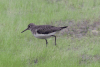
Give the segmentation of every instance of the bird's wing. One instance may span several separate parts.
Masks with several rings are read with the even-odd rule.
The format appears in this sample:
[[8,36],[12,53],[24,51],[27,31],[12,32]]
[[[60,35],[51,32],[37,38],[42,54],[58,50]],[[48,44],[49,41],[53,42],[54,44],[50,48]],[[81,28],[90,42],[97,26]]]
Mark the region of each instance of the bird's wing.
[[42,34],[47,34],[61,30],[61,28],[60,27],[56,27],[48,25],[49,26],[45,25],[47,26],[43,26],[37,29],[37,33]]

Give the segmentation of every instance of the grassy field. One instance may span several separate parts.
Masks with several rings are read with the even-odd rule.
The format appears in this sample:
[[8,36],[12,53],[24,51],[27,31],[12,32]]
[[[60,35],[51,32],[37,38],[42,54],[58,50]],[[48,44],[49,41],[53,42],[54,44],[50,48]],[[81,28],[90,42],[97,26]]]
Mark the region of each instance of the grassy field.
[[[62,35],[57,37],[57,48],[54,44],[54,38],[52,38],[48,39],[49,44],[48,45],[46,48],[45,40],[38,39],[33,36],[30,31],[27,31],[22,34],[21,32],[26,28],[29,23],[33,23],[39,25],[47,24],[59,26],[59,24],[63,26],[69,25],[68,21],[74,21],[74,23],[77,23],[79,21],[86,20],[90,20],[89,22],[93,23],[95,21],[100,20],[100,0],[0,0],[0,67],[100,67],[100,37],[98,36],[88,36],[88,35],[81,38],[79,38],[71,37],[66,34]],[[59,21],[63,21],[59,23],[56,22]]]

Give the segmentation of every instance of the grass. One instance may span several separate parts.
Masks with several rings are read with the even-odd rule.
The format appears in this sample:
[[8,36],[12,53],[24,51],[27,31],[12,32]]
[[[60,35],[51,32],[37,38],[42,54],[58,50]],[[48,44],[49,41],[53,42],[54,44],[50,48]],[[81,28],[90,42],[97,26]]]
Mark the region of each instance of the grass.
[[30,31],[27,31],[22,34],[21,33],[27,26],[30,23],[39,24],[37,25],[44,24],[51,24],[52,21],[55,25],[56,23],[56,21],[66,21],[66,23],[68,23],[67,21],[74,20],[76,24],[78,22],[76,21],[85,20],[92,20],[89,22],[92,22],[99,19],[100,15],[99,13],[100,11],[100,1],[98,0],[79,0],[81,1],[77,0],[28,0],[30,1],[24,0],[0,0],[0,67],[100,67],[100,47],[100,41],[99,43],[100,38],[95,36],[90,37],[88,36],[81,39],[79,38],[73,38],[65,36],[62,35],[62,36],[57,37],[57,48],[54,44],[54,38],[52,38],[48,39],[49,45],[48,43],[48,47],[46,47],[45,40],[36,39],[31,33]]

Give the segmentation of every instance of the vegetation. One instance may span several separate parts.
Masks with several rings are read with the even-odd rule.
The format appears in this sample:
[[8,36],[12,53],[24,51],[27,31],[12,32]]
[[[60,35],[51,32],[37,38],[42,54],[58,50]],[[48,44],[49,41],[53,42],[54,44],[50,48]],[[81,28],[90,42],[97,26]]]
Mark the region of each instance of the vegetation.
[[[28,0],[0,0],[0,67],[100,67],[100,39],[99,35],[100,27],[96,28],[98,26],[95,26],[98,35],[90,34],[93,32],[91,32],[94,28],[91,29],[90,27],[93,27],[93,23],[97,22],[100,23],[100,0]],[[82,21],[88,21],[89,23],[89,28],[87,26],[86,30],[88,28],[88,32],[84,35],[81,36],[83,37],[76,37],[76,34],[67,33],[66,30],[60,32],[57,36],[57,48],[54,44],[54,38],[52,38],[48,39],[48,45],[46,48],[45,40],[38,39],[33,36],[30,31],[27,31],[22,34],[21,32],[26,28],[29,23],[33,23],[38,25],[51,24],[49,25],[62,26],[67,25],[71,28],[70,31],[74,29],[78,29],[77,26],[77,24],[82,23],[86,23]],[[72,22],[72,25],[70,25],[70,22]],[[75,28],[74,26],[75,24]]]

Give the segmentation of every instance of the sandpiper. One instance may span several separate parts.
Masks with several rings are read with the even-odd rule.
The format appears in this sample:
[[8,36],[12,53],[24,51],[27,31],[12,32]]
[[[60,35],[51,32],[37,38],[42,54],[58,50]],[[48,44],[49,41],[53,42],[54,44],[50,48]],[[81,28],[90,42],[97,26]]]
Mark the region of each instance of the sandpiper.
[[32,23],[30,23],[27,28],[26,30],[25,28],[25,30],[20,33],[22,33],[27,30],[31,30],[32,34],[37,38],[41,39],[45,39],[46,43],[46,47],[48,43],[47,41],[47,38],[54,37],[55,37],[55,46],[56,44],[56,38],[55,34],[56,32],[68,27],[68,26],[61,27],[57,27],[49,25],[36,25]]

